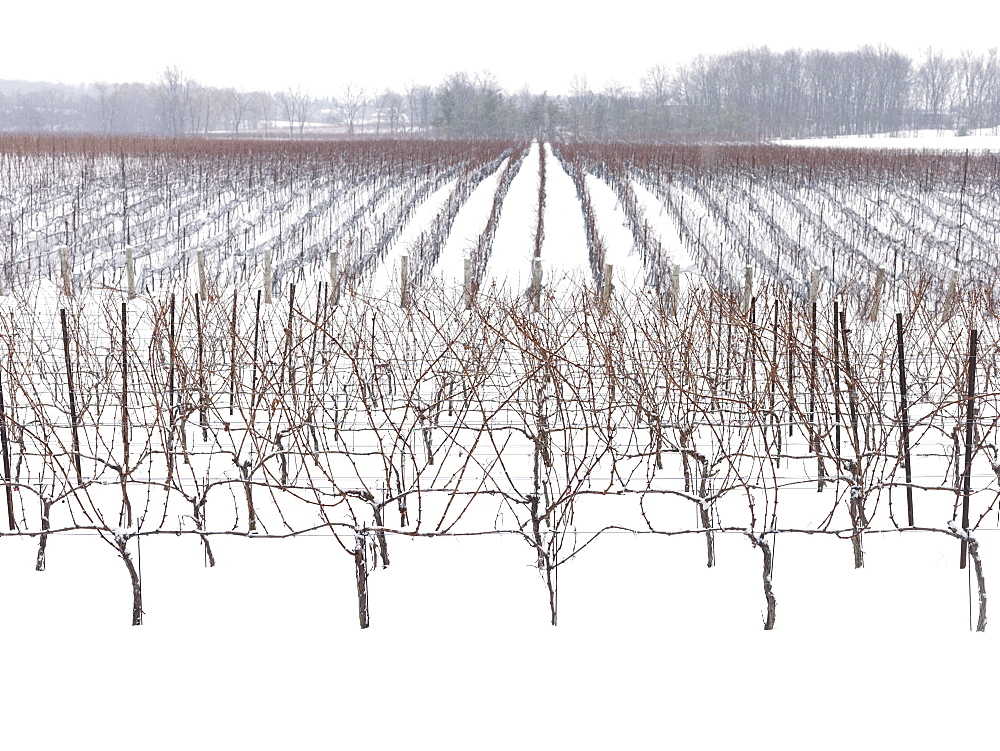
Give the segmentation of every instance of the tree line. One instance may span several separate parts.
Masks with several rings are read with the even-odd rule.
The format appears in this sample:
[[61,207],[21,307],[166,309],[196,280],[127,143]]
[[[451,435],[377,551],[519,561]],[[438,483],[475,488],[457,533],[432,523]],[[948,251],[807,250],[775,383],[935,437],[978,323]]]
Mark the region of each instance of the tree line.
[[916,60],[885,46],[865,46],[852,51],[746,49],[717,55],[702,55],[675,66],[658,65],[647,70],[634,87],[612,83],[595,90],[583,75],[572,78],[566,94],[535,93],[527,88],[508,93],[490,73],[453,72],[436,86],[413,83],[402,89],[371,90],[354,83],[342,84],[333,95],[319,96],[299,86],[275,92],[204,86],[177,67],[167,67],[154,83],[95,83],[77,87],[0,80],[0,130],[31,132],[145,133],[176,136],[202,134],[302,137],[309,134],[406,135],[453,137],[522,137],[540,134],[585,138],[708,136],[723,138],[764,138],[823,136],[930,129],[964,131],[1000,125],[1000,65],[996,49],[950,56],[928,47]]

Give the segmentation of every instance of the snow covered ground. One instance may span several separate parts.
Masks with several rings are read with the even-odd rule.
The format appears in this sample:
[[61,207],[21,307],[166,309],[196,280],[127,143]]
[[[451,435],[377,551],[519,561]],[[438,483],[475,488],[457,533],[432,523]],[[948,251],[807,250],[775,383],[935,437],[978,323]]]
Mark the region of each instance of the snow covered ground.
[[778,631],[762,632],[754,584],[760,576],[744,541],[720,544],[720,566],[710,571],[696,564],[698,544],[630,537],[609,539],[565,574],[560,591],[563,619],[556,629],[547,625],[543,588],[518,541],[393,541],[394,564],[372,579],[372,628],[357,629],[352,572],[325,538],[284,541],[231,540],[217,545],[218,567],[205,570],[198,546],[171,539],[143,542],[142,561],[147,603],[147,625],[132,629],[123,616],[127,580],[111,552],[92,539],[60,539],[44,575],[32,571],[33,545],[4,538],[0,556],[4,579],[4,671],[0,699],[7,748],[323,748],[360,744],[373,748],[501,749],[520,744],[561,748],[653,747],[712,748],[947,748],[964,741],[989,742],[999,662],[995,636],[970,634],[964,624],[963,581],[953,567],[955,550],[920,537],[878,542],[866,570],[853,571],[844,542],[780,542],[776,580],[782,622]]
[[776,140],[776,144],[818,147],[864,148],[881,149],[887,148],[896,149],[962,150],[987,151],[995,152],[1000,150],[1000,133],[996,127],[966,132],[963,136],[954,131],[925,130],[916,132],[906,131],[890,134],[878,134],[820,138]]

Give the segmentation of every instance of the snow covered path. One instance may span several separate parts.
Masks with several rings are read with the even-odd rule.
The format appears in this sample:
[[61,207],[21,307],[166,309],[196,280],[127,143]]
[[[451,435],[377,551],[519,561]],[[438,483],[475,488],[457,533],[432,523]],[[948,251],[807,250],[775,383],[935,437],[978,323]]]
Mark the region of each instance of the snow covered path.
[[398,290],[400,282],[400,257],[406,254],[411,244],[416,241],[422,231],[429,226],[438,212],[448,199],[457,181],[450,180],[431,194],[420,206],[390,246],[386,249],[385,254],[371,278],[365,281],[369,293],[378,296],[389,294],[393,290]]
[[627,222],[625,214],[621,209],[617,198],[608,184],[592,175],[587,175],[586,180],[598,226],[606,245],[606,263],[612,265],[615,286],[620,289],[639,290],[644,285],[647,274],[641,257],[635,247],[635,241]]
[[492,201],[504,168],[509,161],[509,158],[499,169],[477,186],[459,213],[452,226],[451,231],[435,267],[433,276],[438,279],[446,290],[462,286],[464,278],[464,263],[483,229],[492,206]]
[[550,278],[559,279],[565,276],[593,283],[589,264],[586,237],[580,205],[572,180],[552,153],[550,144],[546,144],[547,187],[545,221],[545,234],[541,253],[546,272]]
[[527,287],[530,282],[533,253],[532,231],[538,198],[538,144],[534,142],[504,201],[504,206],[481,287],[482,292],[494,286],[512,291]]
[[[511,292],[530,286],[534,254],[534,230],[537,220],[539,180],[539,145],[534,143],[504,202],[504,206],[489,262],[481,289],[505,289]],[[546,147],[546,197],[541,255],[544,270],[543,285],[571,276],[573,283],[592,279],[587,258],[587,248],[579,202],[572,181]]]

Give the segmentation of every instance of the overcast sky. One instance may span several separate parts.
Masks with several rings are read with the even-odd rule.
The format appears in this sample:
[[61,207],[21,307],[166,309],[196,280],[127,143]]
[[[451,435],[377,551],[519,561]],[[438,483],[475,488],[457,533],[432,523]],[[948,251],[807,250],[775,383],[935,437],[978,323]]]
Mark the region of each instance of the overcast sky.
[[998,43],[1000,14],[992,0],[969,0],[926,11],[924,3],[875,0],[839,0],[824,3],[781,0],[657,3],[646,0],[614,0],[588,12],[583,4],[565,3],[565,10],[544,2],[520,0],[481,5],[453,0],[360,2],[316,4],[293,0],[261,3],[180,0],[148,5],[131,0],[41,1],[9,4],[2,13],[3,38],[0,42],[0,78],[79,83],[97,80],[153,82],[167,65],[178,65],[188,76],[209,85],[278,90],[301,85],[317,97],[338,93],[348,81],[373,89],[404,87],[409,81],[436,85],[447,74],[458,70],[491,72],[512,93],[527,84],[534,92],[566,93],[574,76],[585,77],[593,90],[615,82],[634,88],[644,71],[658,63],[673,65],[696,55],[766,45],[777,51],[792,48],[853,49],[861,45],[884,43],[913,57],[929,45],[957,54],[962,48],[983,52]]

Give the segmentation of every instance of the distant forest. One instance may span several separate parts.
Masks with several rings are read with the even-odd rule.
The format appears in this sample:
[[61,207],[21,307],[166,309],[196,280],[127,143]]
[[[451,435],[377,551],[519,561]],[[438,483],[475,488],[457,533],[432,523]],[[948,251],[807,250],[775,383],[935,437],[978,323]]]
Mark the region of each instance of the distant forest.
[[996,50],[948,56],[929,48],[916,60],[890,48],[866,46],[850,52],[750,49],[697,58],[673,67],[661,65],[649,69],[633,89],[620,84],[593,91],[584,76],[572,79],[567,95],[505,91],[491,74],[452,73],[436,86],[412,84],[403,90],[369,90],[348,82],[326,96],[297,87],[275,93],[203,86],[176,67],[167,68],[153,83],[97,83],[78,86],[0,80],[0,131],[171,135],[214,134],[297,137],[337,134],[413,135],[451,137],[563,136],[569,138],[650,138],[711,137],[727,139],[827,136],[933,129],[963,132],[1000,125],[1000,67]]

